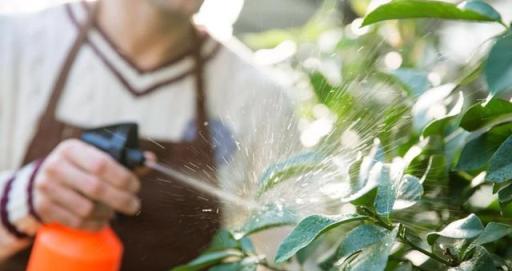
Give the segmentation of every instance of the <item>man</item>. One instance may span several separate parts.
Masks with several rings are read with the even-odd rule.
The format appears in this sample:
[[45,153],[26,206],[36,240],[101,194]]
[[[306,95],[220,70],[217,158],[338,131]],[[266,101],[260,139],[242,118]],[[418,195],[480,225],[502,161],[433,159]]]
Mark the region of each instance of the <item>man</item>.
[[191,18],[201,5],[201,0],[101,0],[95,3],[83,2],[69,4],[31,15],[0,17],[0,171],[0,256],[3,261],[0,270],[22,270],[26,263],[32,238],[42,223],[59,223],[70,227],[92,230],[100,229],[110,222],[125,245],[122,270],[165,270],[190,260],[206,247],[220,224],[221,212],[218,200],[154,172],[141,177],[130,172],[104,153],[76,139],[84,129],[130,121],[139,123],[143,149],[153,152],[160,161],[182,171],[234,191],[249,191],[259,172],[271,160],[294,149],[294,141],[286,138],[294,131],[290,104],[277,86],[228,45],[221,44],[191,23]]

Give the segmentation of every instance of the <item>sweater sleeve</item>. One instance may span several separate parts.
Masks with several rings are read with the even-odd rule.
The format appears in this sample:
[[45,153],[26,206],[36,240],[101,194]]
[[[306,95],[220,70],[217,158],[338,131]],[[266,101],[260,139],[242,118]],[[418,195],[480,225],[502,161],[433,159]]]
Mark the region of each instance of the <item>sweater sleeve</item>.
[[32,236],[34,236],[39,224],[33,209],[33,204],[32,187],[35,176],[41,162],[35,162],[25,166],[19,170],[14,172],[10,171],[5,171],[0,174],[0,218],[1,222],[0,229],[0,260],[5,259],[28,245]]
[[18,98],[16,74],[18,69],[17,63],[18,53],[16,43],[18,32],[16,28],[16,18],[0,15],[0,55],[0,261],[10,256],[28,245],[38,226],[38,222],[31,214],[30,209],[32,198],[29,190],[39,163],[33,163],[16,170],[14,164],[13,157],[12,143],[16,138],[13,132],[13,126],[15,122],[15,105]]

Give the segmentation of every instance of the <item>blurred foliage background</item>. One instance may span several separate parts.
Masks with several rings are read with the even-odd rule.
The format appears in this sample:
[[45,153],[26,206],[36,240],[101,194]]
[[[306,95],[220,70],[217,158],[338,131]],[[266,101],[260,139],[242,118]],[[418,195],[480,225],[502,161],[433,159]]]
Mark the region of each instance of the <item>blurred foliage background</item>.
[[[319,4],[319,8],[310,19],[301,26],[273,29],[257,33],[236,33],[246,44],[256,51],[255,57],[258,62],[275,68],[283,81],[294,85],[290,92],[299,100],[301,139],[303,146],[336,150],[354,155],[367,151],[376,137],[380,139],[386,160],[406,159],[417,147],[418,151],[407,167],[406,172],[417,177],[425,176],[428,181],[423,184],[424,192],[421,202],[411,208],[394,213],[393,220],[412,228],[421,236],[441,228],[445,225],[474,213],[486,224],[492,222],[512,224],[512,208],[509,201],[498,197],[498,189],[504,193],[503,187],[492,182],[486,182],[486,166],[499,145],[512,134],[505,120],[500,128],[486,128],[476,123],[480,130],[467,128],[466,118],[470,119],[470,110],[483,105],[491,99],[489,83],[483,75],[488,55],[497,37],[508,30],[506,25],[425,19],[413,20],[393,20],[362,27],[363,17],[378,6],[390,1],[367,0],[341,1],[313,1]],[[508,1],[486,1],[501,13],[504,22],[509,22],[512,14],[512,3]],[[511,238],[504,238],[494,244],[492,249],[511,264],[512,250],[506,248]],[[431,270],[442,268],[433,261],[414,255],[409,255],[403,254],[416,265]],[[442,245],[432,248],[435,254],[459,253],[461,244]],[[510,101],[510,92],[503,91],[497,95],[504,101]],[[485,143],[478,137],[485,133],[492,143]],[[476,118],[469,120],[478,123],[488,121]],[[473,148],[476,144],[497,146]],[[456,5],[464,1],[445,1]]]

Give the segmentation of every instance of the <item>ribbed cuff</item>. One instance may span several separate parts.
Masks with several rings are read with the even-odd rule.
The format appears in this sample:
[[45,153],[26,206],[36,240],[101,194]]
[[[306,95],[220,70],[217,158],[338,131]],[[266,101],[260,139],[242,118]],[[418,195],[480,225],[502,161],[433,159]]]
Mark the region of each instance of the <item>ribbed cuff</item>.
[[25,238],[29,238],[30,236],[20,231],[11,223],[9,219],[7,205],[8,207],[10,193],[14,182],[16,178],[16,175],[13,175],[7,182],[6,184],[0,200],[0,216],[1,222],[4,228],[11,234],[16,237],[20,239]]
[[33,188],[36,175],[42,163],[42,159],[25,166],[16,172],[5,184],[0,200],[0,215],[4,227],[9,233],[18,238],[26,238],[34,235],[41,224],[40,217],[36,212],[34,208],[34,203]]
[[27,203],[29,210],[29,214],[36,219],[39,223],[43,222],[41,217],[37,213],[34,206],[34,190],[33,188],[35,179],[38,172],[44,160],[45,159],[41,159],[37,161],[36,161],[34,165],[33,171],[30,177],[29,182],[27,186],[27,193],[28,197],[27,199]]

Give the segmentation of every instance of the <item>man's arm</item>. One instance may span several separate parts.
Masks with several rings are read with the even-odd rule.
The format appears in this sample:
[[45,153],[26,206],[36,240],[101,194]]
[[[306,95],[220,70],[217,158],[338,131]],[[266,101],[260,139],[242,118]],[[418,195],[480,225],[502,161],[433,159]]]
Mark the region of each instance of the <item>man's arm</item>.
[[0,174],[0,218],[1,222],[0,227],[0,260],[7,258],[29,244],[29,237],[34,234],[39,224],[35,218],[31,214],[29,202],[31,198],[28,193],[30,184],[33,179],[34,174],[38,166],[38,163],[32,163],[15,172],[13,171],[5,171]]
[[19,250],[27,246],[28,242],[26,238],[17,235],[14,230],[25,231],[27,235],[33,234],[35,228],[37,224],[28,214],[28,196],[26,192],[30,177],[35,168],[35,164],[30,164],[18,171],[8,170],[8,162],[6,158],[9,153],[10,144],[7,142],[12,133],[10,132],[12,123],[14,121],[12,114],[16,99],[17,92],[7,90],[15,86],[15,77],[17,66],[15,61],[16,57],[16,51],[14,42],[18,36],[15,30],[16,18],[4,15],[0,15],[0,34],[2,37],[0,40],[0,216],[0,260],[3,260]]
[[20,134],[28,135],[33,128],[19,123],[32,123],[37,126],[37,121],[20,121],[28,119],[38,119],[36,110],[23,110],[23,106],[30,104],[30,98],[19,94],[20,85],[31,80],[30,74],[20,74],[19,65],[26,57],[25,52],[37,41],[29,37],[21,37],[25,26],[21,23],[17,22],[18,18],[8,18],[0,15],[0,80],[0,260],[7,258],[27,245],[37,229],[40,223],[57,223],[71,227],[92,230],[101,228],[109,222],[114,210],[129,215],[138,212],[140,204],[136,194],[140,186],[138,178],[106,154],[78,140],[70,140],[64,141],[42,160],[23,166],[19,170],[15,169],[24,152],[24,148],[20,148]]
[[73,228],[79,228],[89,230],[97,230],[105,226],[112,216],[114,210],[129,215],[136,214],[140,207],[140,202],[136,195],[140,188],[140,182],[136,176],[106,154],[89,145],[77,140],[66,140],[60,144],[42,161],[35,162],[16,172],[3,174],[0,180],[3,187],[1,195],[0,213],[2,220],[0,228],[0,259],[8,257],[26,245],[28,238],[34,234],[37,229],[37,222],[44,223],[58,223]]

